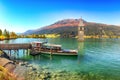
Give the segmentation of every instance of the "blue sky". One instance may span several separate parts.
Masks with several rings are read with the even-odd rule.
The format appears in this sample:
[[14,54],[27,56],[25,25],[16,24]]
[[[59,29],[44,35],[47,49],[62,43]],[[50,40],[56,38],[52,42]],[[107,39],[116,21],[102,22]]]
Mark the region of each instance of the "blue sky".
[[10,31],[19,32],[23,32],[30,29],[35,29],[49,25],[59,20],[66,19],[77,19],[81,17],[81,15],[83,19],[87,21],[94,22],[110,24],[116,25],[120,25],[120,0],[0,0],[0,29],[5,29],[5,28]]

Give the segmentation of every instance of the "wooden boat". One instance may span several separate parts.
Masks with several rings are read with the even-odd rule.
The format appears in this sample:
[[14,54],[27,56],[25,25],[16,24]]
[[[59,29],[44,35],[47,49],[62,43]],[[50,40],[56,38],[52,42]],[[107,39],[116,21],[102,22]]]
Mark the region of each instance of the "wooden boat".
[[69,55],[73,56],[77,55],[78,51],[76,50],[63,49],[61,48],[62,46],[61,45],[51,44],[44,42],[33,42],[32,45],[33,51],[32,49],[33,53],[30,54],[34,55],[39,54],[44,54],[57,55]]

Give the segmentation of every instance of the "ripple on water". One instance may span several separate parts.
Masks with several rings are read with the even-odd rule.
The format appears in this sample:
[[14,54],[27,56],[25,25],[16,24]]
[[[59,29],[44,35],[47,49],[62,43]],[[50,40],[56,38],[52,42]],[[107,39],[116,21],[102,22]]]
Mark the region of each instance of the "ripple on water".
[[[68,38],[70,39],[61,38],[58,38],[54,39],[48,39],[48,43],[49,42],[51,43],[62,44],[64,48],[74,49],[78,49],[79,50],[78,57],[73,57],[57,56],[53,57],[50,61],[50,57],[48,56],[40,56],[34,57],[27,55],[22,54],[22,51],[20,51],[20,53],[18,57],[17,58],[26,60],[34,65],[38,65],[38,69],[40,67],[47,67],[46,70],[56,71],[62,70],[64,71],[65,69],[68,73],[70,71],[72,72],[83,73],[87,75],[87,73],[97,74],[101,74],[103,76],[109,77],[113,76],[114,79],[114,77],[119,78],[116,80],[120,80],[119,73],[120,75],[120,43],[120,39],[107,39],[101,40],[103,39],[98,40],[88,39],[84,42],[80,43],[81,42],[77,42],[77,40],[72,38],[73,39]],[[1,41],[1,43],[28,43],[34,41],[41,41],[41,39],[36,39],[30,38],[32,39],[23,38],[25,39],[18,39],[12,40],[5,42],[7,41]],[[111,76],[107,76],[110,75],[112,75]]]

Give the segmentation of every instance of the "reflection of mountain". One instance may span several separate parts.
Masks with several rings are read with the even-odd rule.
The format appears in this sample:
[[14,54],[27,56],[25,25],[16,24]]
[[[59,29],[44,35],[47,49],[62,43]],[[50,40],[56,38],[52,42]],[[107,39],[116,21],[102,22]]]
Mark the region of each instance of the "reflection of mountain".
[[[62,35],[63,36],[68,36],[77,35],[77,29],[79,21],[79,19],[64,19],[66,20],[62,20],[55,23],[51,25],[43,27],[44,28],[40,28],[35,30],[29,30],[24,33],[25,34],[45,34],[50,33],[48,34],[53,33],[58,33]],[[100,34],[113,35],[120,35],[120,26],[110,25],[98,23],[88,22],[83,20],[83,21],[85,24],[85,34],[88,35],[96,35]],[[104,32],[102,31],[103,29],[104,31]]]

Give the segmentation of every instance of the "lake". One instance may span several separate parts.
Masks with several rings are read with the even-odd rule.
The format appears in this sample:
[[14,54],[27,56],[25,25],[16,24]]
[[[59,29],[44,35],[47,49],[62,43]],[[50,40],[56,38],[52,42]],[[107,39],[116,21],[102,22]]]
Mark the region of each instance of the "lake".
[[[70,49],[74,49],[78,50],[78,56],[56,56],[42,55],[32,56],[27,54],[23,54],[23,50],[21,50],[19,51],[19,55],[15,57],[18,59],[26,61],[32,64],[37,66],[38,69],[40,67],[38,66],[46,67],[48,71],[54,72],[62,70],[70,73],[78,73],[78,77],[81,73],[85,75],[91,74],[91,76],[94,76],[94,80],[110,80],[120,80],[120,76],[119,78],[120,72],[120,39],[85,39],[85,41],[83,42],[78,42],[77,39],[73,38],[50,38],[46,40],[50,43],[59,44],[63,45],[62,46],[62,48],[66,49],[66,48]],[[0,43],[29,43],[35,41],[44,41],[43,39],[31,38],[17,38],[19,39],[8,40],[0,41]],[[99,78],[99,76],[101,76],[100,79]],[[97,75],[98,79],[96,77]]]

